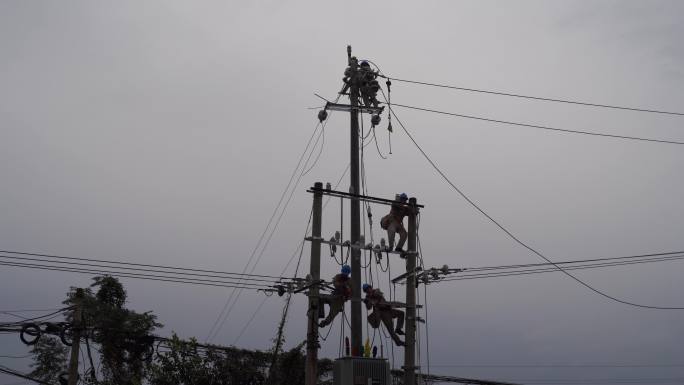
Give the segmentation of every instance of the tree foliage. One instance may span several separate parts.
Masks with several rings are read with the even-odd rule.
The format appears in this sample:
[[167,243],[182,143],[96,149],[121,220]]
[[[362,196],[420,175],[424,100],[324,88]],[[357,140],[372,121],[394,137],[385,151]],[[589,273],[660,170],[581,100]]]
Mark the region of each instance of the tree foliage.
[[[139,313],[126,308],[127,293],[118,279],[110,276],[99,276],[94,278],[90,288],[84,289],[84,295],[81,299],[83,325],[87,332],[83,334],[98,347],[100,366],[100,384],[141,384],[144,378],[147,362],[152,356],[154,340],[151,333],[158,327],[162,326],[151,312]],[[64,303],[70,306],[76,305],[78,301],[76,297],[76,288],[71,289]],[[93,383],[93,377],[87,380]]]
[[[213,346],[200,346],[194,338],[184,342],[174,335],[167,345],[169,350],[158,354],[149,372],[148,380],[151,385],[170,385],[174,384],[189,385],[290,385],[304,384],[304,374],[305,356],[301,344],[278,356],[276,367],[270,379],[268,375],[272,357],[270,352]],[[326,359],[319,361],[319,372],[322,378],[332,371],[332,362]]]
[[39,339],[30,352],[33,356],[34,362],[30,365],[33,369],[29,376],[49,383],[58,383],[58,378],[61,373],[67,371],[67,348],[61,342],[59,338],[48,335],[44,335]]
[[[139,313],[126,308],[127,294],[123,286],[116,278],[109,276],[94,277],[91,286],[83,290],[83,295],[80,299],[76,297],[76,287],[70,290],[64,303],[70,306],[80,304],[82,308],[82,335],[87,343],[87,360],[93,362],[91,372],[81,376],[81,383],[93,385],[273,385],[304,385],[305,356],[302,343],[278,355],[272,370],[268,370],[274,362],[272,352],[199,344],[196,339],[182,340],[174,334],[172,338],[156,343],[159,339],[152,334],[161,325],[151,312]],[[34,358],[32,375],[51,383],[58,383],[58,377],[67,368],[67,350],[57,338],[45,334],[34,347],[32,351]],[[322,378],[329,377],[332,370],[332,361],[324,359],[319,361],[319,373]],[[72,323],[71,315],[66,319]]]

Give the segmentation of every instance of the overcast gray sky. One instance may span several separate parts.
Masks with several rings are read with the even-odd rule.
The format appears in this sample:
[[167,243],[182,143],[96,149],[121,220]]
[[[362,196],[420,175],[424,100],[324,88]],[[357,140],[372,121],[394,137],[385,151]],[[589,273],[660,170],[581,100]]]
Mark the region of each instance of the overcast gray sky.
[[[348,43],[358,57],[372,60],[389,76],[525,94],[676,111],[684,111],[684,57],[682,49],[684,3],[676,1],[559,1],[187,2],[174,1],[66,2],[2,1],[0,9],[0,249],[235,271],[243,270],[316,124],[317,93],[332,99],[341,86]],[[398,116],[441,169],[478,204],[522,239],[555,261],[683,250],[684,217],[681,146],[557,133],[397,109]],[[428,287],[431,365],[684,365],[684,311],[644,310],[608,301],[559,273],[439,283]],[[478,266],[544,262],[514,242],[470,206],[434,172],[395,122],[391,155],[383,161],[372,143],[365,154],[369,194],[389,197],[402,190],[424,202],[420,235],[427,266]],[[467,114],[587,131],[684,141],[681,117],[556,104],[393,83],[392,101]],[[325,131],[325,143],[318,163],[301,181],[255,273],[278,275],[302,238],[312,198],[304,190],[316,181],[337,182],[349,160],[349,117],[333,112]],[[159,334],[206,337],[230,291],[216,288],[123,279],[135,311],[153,310],[165,325]],[[577,276],[605,292],[625,300],[657,306],[684,306],[682,261],[578,271]],[[58,307],[69,287],[89,285],[89,275],[0,267],[0,310]],[[596,368],[494,368],[433,366],[432,373],[504,380],[666,378],[684,382],[684,367]],[[269,349],[283,301],[272,296],[237,343],[244,347]],[[245,292],[213,342],[231,345],[262,299],[263,293]],[[287,325],[287,347],[298,344],[305,336],[305,297],[297,297]],[[24,355],[27,350],[15,335],[0,335],[0,355]],[[339,222],[339,203],[332,200],[325,213],[323,236],[330,237]],[[323,356],[337,357],[339,336],[336,328],[323,347]],[[386,114],[377,132],[379,149],[387,156]],[[0,358],[0,364],[27,371],[26,360]],[[324,256],[323,275],[334,275],[335,263]],[[377,219],[385,208],[373,207]],[[0,375],[0,384],[14,379]],[[394,260],[394,273],[403,266]]]

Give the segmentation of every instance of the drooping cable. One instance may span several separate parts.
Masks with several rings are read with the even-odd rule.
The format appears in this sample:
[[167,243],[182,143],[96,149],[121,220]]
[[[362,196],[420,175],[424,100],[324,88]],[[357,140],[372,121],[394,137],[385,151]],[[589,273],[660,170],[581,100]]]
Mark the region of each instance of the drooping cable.
[[325,129],[329,120],[332,115],[332,110],[328,117],[328,119],[324,121],[321,128],[319,136],[314,144],[314,148],[315,148],[317,143],[318,143],[319,139],[321,139],[321,145],[318,153],[312,164],[303,174],[303,175],[307,175],[317,164],[323,152],[323,151],[325,144]]
[[[319,122],[312,133],[306,145],[304,150],[300,156],[287,184],[281,195],[279,200],[271,215],[267,224],[259,238],[243,270],[244,274],[246,272],[252,260],[260,246],[280,207],[293,181],[298,170],[300,170],[301,163],[305,156],[317,131],[321,124],[321,122]],[[236,293],[237,292],[233,288],[221,311],[213,323],[205,340],[206,343],[214,333],[214,331],[221,320],[225,312]]]
[[[268,237],[261,248],[261,250],[252,267],[250,273],[253,272],[261,259],[275,232],[290,202],[299,183],[304,175],[304,170],[306,168],[313,153],[313,149],[309,154],[296,181],[295,181],[294,186],[290,191],[289,196],[282,209]],[[222,328],[236,304],[242,292],[241,289],[235,289],[224,305],[223,311],[219,315],[215,324],[216,325],[210,333],[205,342],[215,337]],[[251,256],[245,268],[246,270],[251,260]],[[299,169],[295,168],[295,173]]]
[[375,131],[375,127],[373,127],[372,130],[373,136],[373,140],[375,143],[376,149],[378,153],[378,154],[383,160],[387,159],[387,156],[383,155],[379,147]]
[[[281,318],[278,328],[271,367],[275,365],[277,360],[277,356],[282,345],[282,337],[287,319],[292,297],[292,293],[288,292]],[[299,258],[298,258],[294,273],[294,278],[297,278],[300,265],[302,259],[306,235],[308,234],[311,224],[313,212],[313,207],[310,211],[309,218],[303,234],[302,239],[292,255],[281,272],[281,276],[285,274],[285,273],[298,251],[299,251]],[[351,166],[348,164],[340,177],[334,187],[336,190]],[[331,198],[332,197],[328,196],[321,210],[325,210]],[[258,314],[260,307],[258,307],[251,318],[253,318]],[[250,323],[249,321],[245,327],[246,328]],[[271,372],[272,368],[268,370]]]
[[581,280],[568,272],[538,251],[521,240],[481,208],[449,179],[419,145],[398,117],[391,107],[390,111],[409,138],[428,162],[445,181],[450,186],[474,208],[517,243],[544,260],[552,264],[558,269],[578,283],[595,293],[613,301],[627,305],[642,308],[664,310],[684,310],[684,307],[673,307],[645,305],[623,300],[610,295],[599,290]]

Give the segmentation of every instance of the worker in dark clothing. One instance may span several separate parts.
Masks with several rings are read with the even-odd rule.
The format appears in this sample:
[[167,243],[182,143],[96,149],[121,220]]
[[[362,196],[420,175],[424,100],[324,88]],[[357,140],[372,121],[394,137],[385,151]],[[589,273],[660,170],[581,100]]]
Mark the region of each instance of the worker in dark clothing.
[[407,232],[403,224],[403,218],[409,214],[409,208],[406,204],[408,197],[404,192],[395,198],[398,203],[392,204],[390,213],[381,219],[381,227],[386,230],[388,234],[389,248],[390,252],[394,246],[395,234],[398,232],[400,236],[399,243],[394,251],[403,252],[403,246],[407,238]]
[[346,302],[352,295],[351,281],[349,276],[351,272],[351,269],[349,265],[343,265],[341,269],[341,273],[334,276],[333,281],[333,290],[330,297],[323,299],[323,303],[327,303],[330,308],[328,315],[323,321],[319,323],[319,327],[324,327],[332,322],[337,315],[344,310],[344,306]]
[[[385,326],[397,346],[404,346],[405,344],[398,335],[404,335],[403,329],[404,319],[404,312],[394,308],[386,301],[383,294],[379,289],[374,289],[370,284],[363,284],[363,290],[366,294],[364,300],[367,309],[373,309],[373,313],[368,316],[368,321],[373,328],[378,328],[381,321]],[[393,319],[397,318],[397,324],[395,329]]]

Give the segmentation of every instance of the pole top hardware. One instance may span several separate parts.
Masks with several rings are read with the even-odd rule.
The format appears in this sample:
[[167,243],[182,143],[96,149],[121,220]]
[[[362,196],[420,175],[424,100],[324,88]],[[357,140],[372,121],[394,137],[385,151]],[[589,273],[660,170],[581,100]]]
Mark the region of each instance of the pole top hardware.
[[344,104],[337,103],[327,102],[324,110],[341,111],[346,111],[348,112],[354,110],[364,113],[367,113],[375,115],[381,114],[384,110],[384,106],[379,107],[369,106],[365,106],[359,105],[355,106]]
[[312,193],[321,193],[325,195],[351,199],[356,199],[373,203],[388,205],[398,205],[407,207],[411,207],[424,208],[424,205],[408,203],[403,203],[399,201],[388,199],[370,196],[349,193],[343,191],[323,189],[323,188],[312,187],[307,190],[307,192]]

